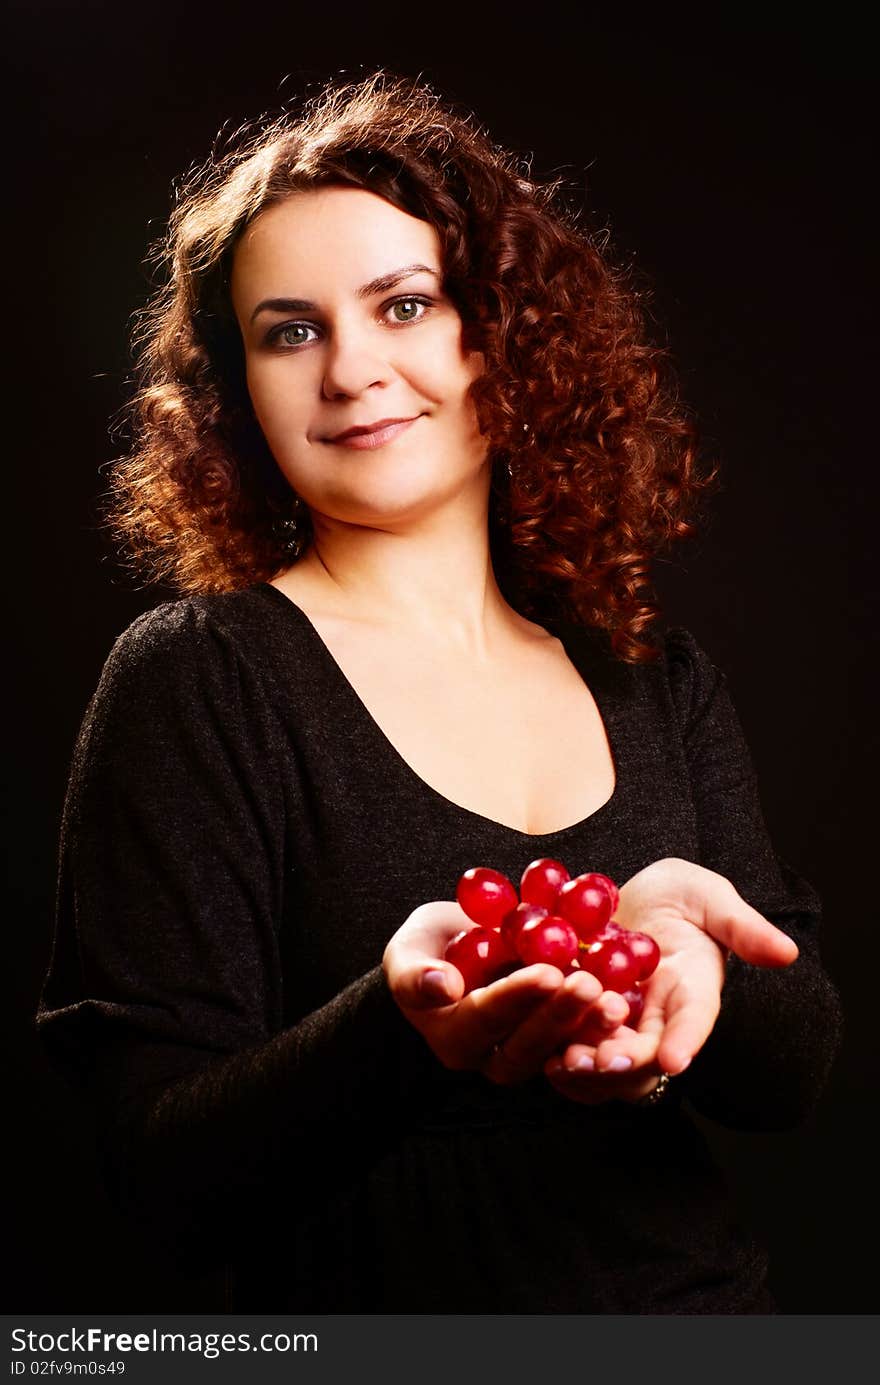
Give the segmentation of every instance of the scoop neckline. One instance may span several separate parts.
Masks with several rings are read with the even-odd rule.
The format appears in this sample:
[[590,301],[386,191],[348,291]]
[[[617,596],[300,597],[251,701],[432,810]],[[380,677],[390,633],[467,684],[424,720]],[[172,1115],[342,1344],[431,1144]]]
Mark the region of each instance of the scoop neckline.
[[578,672],[594,699],[610,750],[614,768],[615,782],[610,797],[594,811],[576,822],[550,832],[533,834],[490,818],[451,799],[428,783],[409,763],[385,733],[338,662],[309,616],[291,597],[267,581],[255,583],[251,590],[265,594],[281,609],[286,609],[289,617],[314,640],[324,661],[342,687],[358,714],[407,778],[421,790],[441,803],[447,811],[480,824],[483,828],[510,835],[526,842],[539,843],[560,840],[593,825],[618,808],[621,797],[625,758],[622,741],[617,737],[617,724],[603,684],[599,667],[592,668],[590,682],[586,679],[583,665],[586,661],[584,643],[593,633],[590,628],[559,621],[548,632],[560,640],[570,661]]

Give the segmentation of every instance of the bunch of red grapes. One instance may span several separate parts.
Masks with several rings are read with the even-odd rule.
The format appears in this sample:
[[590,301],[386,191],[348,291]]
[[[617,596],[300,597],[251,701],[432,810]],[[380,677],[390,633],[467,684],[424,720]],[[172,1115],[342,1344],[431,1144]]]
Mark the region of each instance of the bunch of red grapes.
[[612,918],[619,902],[619,889],[609,877],[592,871],[572,878],[563,864],[550,858],[539,858],[528,865],[521,877],[519,895],[508,877],[488,867],[469,868],[458,881],[455,895],[463,911],[479,926],[461,931],[446,947],[445,956],[462,974],[467,992],[490,983],[523,965],[548,962],[566,974],[577,969],[592,972],[606,989],[621,993],[630,1006],[627,1025],[637,1029],[644,1005],[641,984],[652,975],[660,960],[660,949],[653,938],[615,923]]

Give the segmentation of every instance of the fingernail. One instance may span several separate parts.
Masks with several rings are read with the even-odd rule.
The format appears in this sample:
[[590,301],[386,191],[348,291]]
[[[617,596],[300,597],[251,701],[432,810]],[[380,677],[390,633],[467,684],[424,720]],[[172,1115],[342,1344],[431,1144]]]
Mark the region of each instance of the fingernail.
[[595,1061],[590,1055],[584,1055],[577,1059],[575,1066],[575,1070],[580,1071],[595,1071]]
[[445,974],[438,970],[430,970],[423,973],[420,984],[422,994],[431,999],[438,1000],[449,999],[450,995]]
[[623,1055],[616,1055],[608,1065],[606,1071],[615,1072],[621,1072],[629,1070],[632,1066],[632,1059]]
[[592,1002],[596,997],[596,979],[589,975],[573,973],[569,986],[571,991],[586,1001]]

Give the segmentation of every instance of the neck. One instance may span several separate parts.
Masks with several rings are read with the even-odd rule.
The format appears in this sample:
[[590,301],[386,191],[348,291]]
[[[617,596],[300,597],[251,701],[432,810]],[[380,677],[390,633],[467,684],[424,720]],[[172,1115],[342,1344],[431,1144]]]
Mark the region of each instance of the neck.
[[434,652],[486,660],[522,621],[505,600],[497,584],[491,560],[486,512],[469,520],[460,514],[435,514],[416,525],[394,530],[331,522],[313,515],[314,541],[292,570],[296,583],[304,583],[334,614],[380,626]]

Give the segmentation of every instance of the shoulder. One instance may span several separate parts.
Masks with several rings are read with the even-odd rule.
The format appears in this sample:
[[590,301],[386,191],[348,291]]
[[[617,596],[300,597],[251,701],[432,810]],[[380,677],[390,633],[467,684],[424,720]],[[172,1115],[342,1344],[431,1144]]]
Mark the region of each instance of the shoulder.
[[99,686],[99,694],[120,687],[155,687],[168,679],[178,681],[197,666],[212,662],[217,653],[214,625],[210,613],[204,606],[204,598],[182,598],[162,603],[136,617],[114,640],[104,665]]
[[198,641],[205,632],[205,619],[195,598],[182,598],[165,602],[137,616],[115,639],[108,657],[108,663],[121,670],[131,665],[148,665],[152,659],[167,653],[178,654]]
[[254,587],[230,592],[194,595],[164,602],[136,617],[114,641],[105,667],[119,676],[132,671],[144,675],[167,666],[179,668],[241,657],[246,647],[248,632],[259,629],[263,613]]
[[597,627],[579,624],[566,620],[556,620],[546,628],[565,642],[578,642],[590,650],[593,657],[619,669],[638,681],[652,681],[659,677],[681,685],[707,679],[713,681],[722,674],[688,628],[676,626],[654,626],[639,637],[655,650],[655,657],[639,663],[633,663],[620,658],[612,649],[610,632]]
[[719,697],[727,692],[725,675],[689,630],[682,627],[672,627],[665,630],[662,637],[663,663],[670,693],[680,727],[684,733],[692,732]]
[[724,675],[690,630],[679,626],[655,626],[643,636],[655,651],[655,657],[640,663],[632,663],[622,659],[612,651],[610,633],[596,628],[565,624],[563,640],[578,643],[586,651],[593,673],[628,702],[647,703],[668,715],[672,714],[683,732],[687,732],[697,721],[725,684]]
[[162,603],[136,617],[114,640],[82,720],[77,755],[92,766],[110,761],[118,766],[128,759],[154,764],[184,745],[188,756],[211,743],[240,747],[245,743],[275,744],[275,718],[262,670],[244,650],[237,631],[256,619],[244,592],[190,596]]
[[251,589],[234,592],[184,597],[162,603],[136,617],[115,639],[107,656],[92,701],[92,715],[109,716],[125,708],[128,717],[139,713],[153,717],[162,711],[169,716],[194,707],[222,709],[243,702],[263,701],[263,680],[259,651],[267,642],[258,638],[260,609]]
[[233,702],[240,709],[271,708],[274,716],[284,718],[292,703],[302,708],[318,702],[323,648],[310,625],[283,594],[268,584],[259,583],[230,592],[191,595],[161,603],[134,619],[115,640],[103,668],[97,696],[106,699],[114,690],[143,702],[228,705]]
[[690,631],[682,627],[672,627],[665,631],[662,638],[662,645],[665,670],[671,686],[683,694],[696,698],[704,691],[713,689],[717,683],[724,680],[724,673],[715,663],[710,655]]

